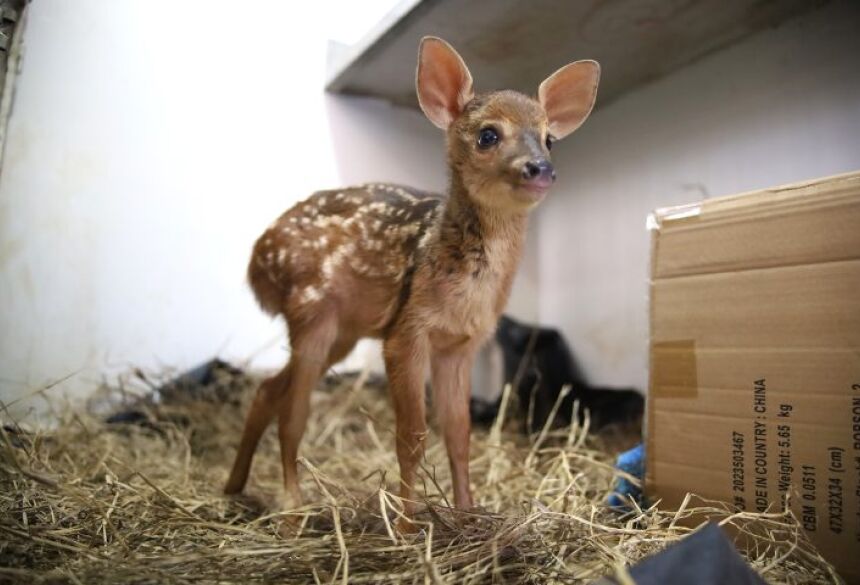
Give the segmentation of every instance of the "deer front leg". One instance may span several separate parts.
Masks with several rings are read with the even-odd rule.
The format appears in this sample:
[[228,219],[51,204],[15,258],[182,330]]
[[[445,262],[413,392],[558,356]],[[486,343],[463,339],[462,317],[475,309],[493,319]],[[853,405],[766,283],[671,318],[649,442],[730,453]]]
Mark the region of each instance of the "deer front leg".
[[472,366],[475,352],[471,347],[461,347],[454,349],[434,352],[431,359],[432,375],[433,404],[438,424],[445,439],[453,483],[455,506],[460,509],[469,509],[473,506],[469,480],[470,413],[469,408]]
[[[389,390],[396,416],[396,451],[400,468],[400,495],[403,501],[405,517],[411,518],[414,511],[413,490],[417,465],[423,456],[426,430],[424,383],[427,369],[427,340],[423,337],[402,336],[386,340],[384,347],[384,355],[389,384]],[[403,531],[414,531],[414,526],[407,522],[400,521],[397,528]]]

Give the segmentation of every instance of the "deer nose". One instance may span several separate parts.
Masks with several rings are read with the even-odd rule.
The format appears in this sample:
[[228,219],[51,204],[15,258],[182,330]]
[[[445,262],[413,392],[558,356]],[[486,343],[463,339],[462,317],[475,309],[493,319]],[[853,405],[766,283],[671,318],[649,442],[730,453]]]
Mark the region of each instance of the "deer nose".
[[552,164],[547,159],[539,159],[526,162],[522,171],[522,178],[531,183],[538,183],[548,185],[555,181],[556,177]]

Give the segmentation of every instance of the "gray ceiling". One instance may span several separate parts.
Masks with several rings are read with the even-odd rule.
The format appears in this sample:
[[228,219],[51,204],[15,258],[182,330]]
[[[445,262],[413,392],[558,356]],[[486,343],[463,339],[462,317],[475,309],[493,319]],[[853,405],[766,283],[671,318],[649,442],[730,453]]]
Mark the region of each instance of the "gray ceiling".
[[598,105],[604,105],[634,87],[668,73],[708,53],[727,46],[750,34],[825,4],[823,0],[404,0],[358,44],[343,51],[332,65],[327,89],[331,91],[378,97],[399,105],[417,107],[414,88],[414,73],[418,43],[422,36],[430,34],[444,38],[459,51],[472,71],[477,91],[510,87],[533,95],[540,81],[565,63],[582,58],[598,59],[603,69]]

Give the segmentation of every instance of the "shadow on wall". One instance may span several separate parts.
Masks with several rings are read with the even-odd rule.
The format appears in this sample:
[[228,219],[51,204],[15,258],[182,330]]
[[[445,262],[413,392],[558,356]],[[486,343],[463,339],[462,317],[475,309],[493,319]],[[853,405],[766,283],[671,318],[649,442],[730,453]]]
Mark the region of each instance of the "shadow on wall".
[[368,182],[393,182],[438,192],[443,191],[447,182],[444,134],[438,130],[418,111],[393,106],[375,99],[327,94],[325,98],[327,118],[332,141],[337,172],[342,186],[346,186]]

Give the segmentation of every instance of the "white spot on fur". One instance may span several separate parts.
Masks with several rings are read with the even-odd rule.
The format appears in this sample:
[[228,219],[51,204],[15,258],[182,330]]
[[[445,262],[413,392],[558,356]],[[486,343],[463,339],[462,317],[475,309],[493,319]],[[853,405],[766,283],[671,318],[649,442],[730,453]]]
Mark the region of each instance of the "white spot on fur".
[[323,235],[313,242],[312,245],[315,250],[323,249],[327,246],[328,242],[328,238],[324,235]]
[[416,222],[414,223],[406,224],[402,226],[399,231],[401,236],[406,236],[413,235],[417,234],[420,230],[422,226],[420,223]]
[[306,286],[302,291],[300,299],[301,303],[305,304],[319,301],[323,298],[323,294],[320,290],[313,286]]
[[367,209],[371,211],[377,212],[383,215],[387,215],[391,208],[383,202],[377,202],[373,202],[368,205]]
[[279,265],[283,265],[285,259],[287,255],[287,253],[286,249],[282,248],[278,251],[277,257],[277,261]]
[[342,216],[332,216],[318,215],[313,222],[313,226],[324,229],[331,225],[338,225],[342,224],[343,220]]
[[365,263],[360,260],[354,258],[350,260],[349,264],[352,269],[362,275],[367,275],[371,268]]
[[306,215],[312,217],[317,216],[318,212],[317,208],[311,205],[307,204],[302,207],[302,212]]
[[335,270],[341,265],[346,256],[351,255],[355,252],[355,244],[352,242],[338,246],[331,254],[324,258],[321,269],[324,281],[323,284],[324,288],[328,288],[334,275]]
[[418,248],[423,249],[427,247],[433,236],[434,230],[432,229],[427,229],[423,236],[421,238],[418,243]]
[[395,188],[393,191],[394,193],[402,198],[407,200],[414,204],[415,203],[419,202],[419,200],[411,194],[401,188]]

